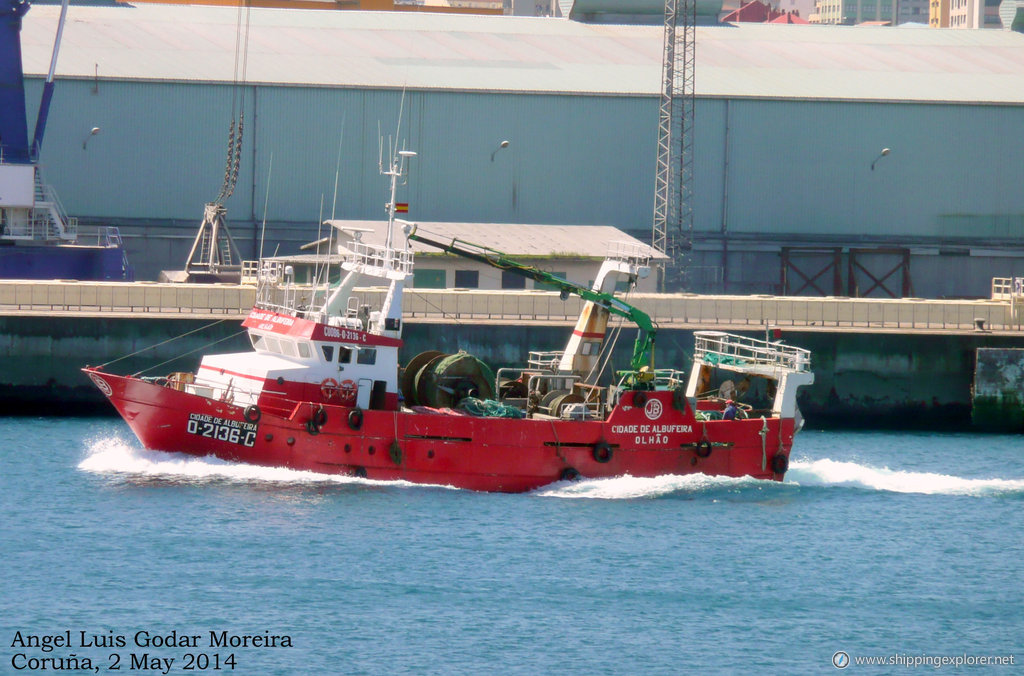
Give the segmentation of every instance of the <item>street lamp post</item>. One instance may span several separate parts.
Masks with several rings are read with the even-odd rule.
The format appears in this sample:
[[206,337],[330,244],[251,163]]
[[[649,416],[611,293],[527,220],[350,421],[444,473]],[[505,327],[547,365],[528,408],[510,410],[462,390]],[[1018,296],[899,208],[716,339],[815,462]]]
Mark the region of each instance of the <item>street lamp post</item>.
[[880,153],[873,161],[871,164],[871,170],[873,171],[877,162],[882,158],[889,155],[891,152],[891,148],[883,148]]

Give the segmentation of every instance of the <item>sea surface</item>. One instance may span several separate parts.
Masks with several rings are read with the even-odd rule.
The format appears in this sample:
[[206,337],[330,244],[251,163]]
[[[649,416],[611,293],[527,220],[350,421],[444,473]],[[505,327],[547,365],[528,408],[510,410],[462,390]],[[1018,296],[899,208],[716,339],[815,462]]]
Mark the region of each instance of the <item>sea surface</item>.
[[[0,673],[56,673],[55,664],[93,668],[70,673],[341,674],[815,674],[839,671],[873,673],[911,672],[915,659],[926,672],[1016,673],[1024,662],[1024,437],[942,433],[801,432],[785,483],[692,476],[608,479],[557,484],[525,495],[482,494],[442,487],[368,481],[146,452],[118,418],[0,418],[2,473],[0,543],[3,589],[0,617]],[[977,666],[981,657],[1015,660],[1013,666]],[[864,666],[864,658],[888,659],[887,666]],[[944,657],[974,666],[933,665]],[[69,643],[44,651],[43,642]]]

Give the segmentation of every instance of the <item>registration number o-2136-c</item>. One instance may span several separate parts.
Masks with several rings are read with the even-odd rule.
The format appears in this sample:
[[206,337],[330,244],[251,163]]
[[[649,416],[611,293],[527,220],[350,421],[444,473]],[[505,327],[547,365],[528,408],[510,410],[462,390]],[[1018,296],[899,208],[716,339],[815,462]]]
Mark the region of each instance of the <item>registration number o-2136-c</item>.
[[251,423],[225,419],[199,414],[190,414],[187,426],[187,432],[203,437],[230,443],[238,444],[248,447],[254,447],[257,432],[255,423]]

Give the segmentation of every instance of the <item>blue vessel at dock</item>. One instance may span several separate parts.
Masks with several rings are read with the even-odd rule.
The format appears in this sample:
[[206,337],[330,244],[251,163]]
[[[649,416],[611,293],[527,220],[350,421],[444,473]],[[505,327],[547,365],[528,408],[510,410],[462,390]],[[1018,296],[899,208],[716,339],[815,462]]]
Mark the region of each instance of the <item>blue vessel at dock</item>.
[[37,160],[41,147],[54,86],[54,71],[67,4],[63,5],[49,72],[45,83],[33,139],[29,144],[20,39],[22,18],[29,9],[29,3],[22,0],[0,0],[0,279],[72,279],[88,281],[131,280],[133,276],[118,229],[112,226],[96,228],[89,232],[80,231],[76,219],[67,216],[54,190],[44,181]]

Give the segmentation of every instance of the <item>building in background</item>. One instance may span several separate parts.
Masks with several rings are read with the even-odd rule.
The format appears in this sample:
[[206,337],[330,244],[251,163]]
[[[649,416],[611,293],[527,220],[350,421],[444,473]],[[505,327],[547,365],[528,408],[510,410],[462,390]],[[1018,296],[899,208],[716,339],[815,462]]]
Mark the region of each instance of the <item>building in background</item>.
[[[57,73],[57,89],[41,159],[72,217],[120,226],[139,279],[155,279],[160,270],[183,264],[208,202],[222,184],[233,106],[246,110],[240,171],[226,214],[243,257],[299,251],[324,219],[382,219],[385,183],[377,173],[380,138],[396,138],[418,153],[398,200],[409,203],[410,221],[613,226],[648,242],[652,227],[663,34],[652,5],[648,23],[614,23],[589,0],[595,24],[552,18],[409,13],[310,11],[251,10],[246,76],[234,69],[238,8],[185,6],[72,7]],[[741,24],[698,26],[694,139],[694,247],[687,255],[687,290],[703,292],[988,297],[992,277],[1024,276],[1024,50],[1024,35],[1007,31],[939,31],[837,26]],[[25,59],[30,101],[38,101],[59,7],[36,5],[25,19]],[[104,132],[82,146],[93,126]]]
[[[667,257],[652,250],[650,246],[616,228],[605,226],[522,225],[487,223],[444,223],[422,222],[417,224],[417,232],[424,237],[447,244],[455,240],[499,251],[519,262],[587,287],[592,285],[602,263],[610,253],[650,256],[652,268],[649,275],[637,280],[635,291],[656,293],[657,266],[663,265]],[[515,273],[445,252],[420,242],[409,242],[416,259],[413,288],[459,288],[489,290],[552,290],[548,286]],[[277,257],[282,263],[293,266],[295,283],[304,284],[311,283],[317,269],[323,270],[325,256],[351,250],[354,240],[383,247],[387,236],[387,221],[328,221],[333,229],[330,235],[300,247],[301,254]]]
[[[210,5],[235,7],[242,6],[256,8],[339,10],[388,11],[456,13],[496,15],[506,13],[502,0],[116,0],[117,2],[131,5],[152,3],[159,4]],[[91,4],[83,0],[83,4]]]
[[896,25],[903,26],[908,24],[919,25],[923,27],[929,26],[929,0],[897,0],[897,8]]
[[950,27],[950,13],[952,0],[930,0],[929,7],[929,28],[946,28]]

